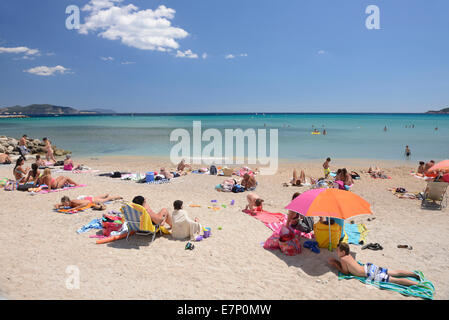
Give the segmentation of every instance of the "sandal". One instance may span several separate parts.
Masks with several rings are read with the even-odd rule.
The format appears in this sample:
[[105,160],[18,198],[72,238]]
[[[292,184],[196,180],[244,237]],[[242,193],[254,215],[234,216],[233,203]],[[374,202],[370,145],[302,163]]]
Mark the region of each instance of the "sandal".
[[189,242],[188,242],[185,247],[186,250],[193,250],[194,248],[194,244],[193,244]]
[[373,250],[375,251],[379,250],[383,250],[383,247],[378,243],[370,243],[362,247],[362,250],[367,249]]
[[412,250],[414,248],[412,246],[406,245],[399,245],[396,247],[401,248],[405,248],[409,250]]

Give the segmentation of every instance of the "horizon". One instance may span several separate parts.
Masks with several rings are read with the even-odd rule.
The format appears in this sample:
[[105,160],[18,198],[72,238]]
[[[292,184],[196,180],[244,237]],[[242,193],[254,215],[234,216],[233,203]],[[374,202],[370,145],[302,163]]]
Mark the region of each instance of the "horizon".
[[[0,95],[2,106],[28,105],[50,100],[54,106],[70,106],[74,108],[109,109],[119,113],[157,113],[166,109],[170,114],[203,113],[205,109],[214,114],[237,113],[270,113],[273,109],[285,113],[421,113],[447,108],[449,102],[449,62],[447,58],[449,43],[447,39],[449,3],[443,0],[431,2],[398,0],[393,3],[383,0],[370,1],[362,0],[355,3],[337,2],[328,0],[272,3],[249,0],[242,3],[236,0],[220,3],[205,1],[153,0],[101,0],[21,1],[5,0],[0,3]],[[76,18],[73,7],[79,9],[79,25],[75,26]],[[373,21],[379,24],[368,27]]]

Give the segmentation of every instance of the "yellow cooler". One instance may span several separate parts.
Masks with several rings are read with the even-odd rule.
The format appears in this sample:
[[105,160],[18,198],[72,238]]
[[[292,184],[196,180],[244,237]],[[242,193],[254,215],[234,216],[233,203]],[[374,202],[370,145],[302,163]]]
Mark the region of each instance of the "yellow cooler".
[[[325,224],[319,222],[314,224],[314,229],[315,239],[318,243],[319,248],[328,248],[329,246],[329,225]],[[341,234],[341,226],[336,223],[334,223],[334,224],[330,226],[331,234],[331,236],[332,248],[336,248],[339,242]]]

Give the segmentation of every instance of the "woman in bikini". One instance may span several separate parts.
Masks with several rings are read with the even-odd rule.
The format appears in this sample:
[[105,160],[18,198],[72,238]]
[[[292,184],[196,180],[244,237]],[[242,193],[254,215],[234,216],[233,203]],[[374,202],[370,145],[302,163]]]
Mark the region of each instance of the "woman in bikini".
[[50,141],[47,137],[43,138],[43,142],[45,143],[45,148],[47,152],[46,156],[47,160],[48,161],[52,160],[50,161],[56,162],[56,160],[54,156],[54,152]]
[[68,184],[76,186],[78,186],[78,184],[69,178],[64,176],[60,176],[56,178],[51,177],[51,172],[49,168],[45,168],[43,174],[38,180],[39,185],[43,185],[43,184],[47,185],[49,190],[54,189],[59,189],[63,187]]
[[71,200],[69,197],[65,196],[61,198],[61,203],[54,205],[55,209],[66,208],[70,208],[74,210],[80,209],[85,207],[91,204],[94,209],[104,210],[107,207],[103,203],[110,201],[124,199],[119,196],[109,196],[109,194],[105,194],[96,197],[92,196],[81,196],[76,199]]
[[29,170],[29,168],[25,170],[22,166],[24,165],[25,161],[23,158],[24,157],[21,157],[17,159],[16,164],[13,170],[13,174],[15,178],[18,183],[22,183],[25,181],[25,177],[27,174]]
[[31,179],[31,181],[36,187],[38,180],[38,179],[40,176],[40,172],[36,163],[33,163],[31,166],[31,170],[29,171],[25,181],[25,183],[29,183]]
[[144,197],[142,196],[136,196],[132,201],[132,202],[141,206],[144,207],[150,216],[153,223],[158,224],[162,224],[162,225],[166,222],[171,228],[172,226],[172,218],[170,212],[165,208],[161,209],[158,213],[154,212],[148,205]]

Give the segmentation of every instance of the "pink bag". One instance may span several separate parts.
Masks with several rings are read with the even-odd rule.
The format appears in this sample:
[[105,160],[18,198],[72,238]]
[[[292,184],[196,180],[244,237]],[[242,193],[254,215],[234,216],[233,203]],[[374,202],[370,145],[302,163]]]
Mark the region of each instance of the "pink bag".
[[301,246],[300,241],[298,236],[296,236],[292,239],[284,242],[283,241],[279,241],[279,246],[281,251],[285,254],[289,256],[293,256],[297,254],[301,253]]
[[274,250],[279,249],[279,240],[280,236],[278,231],[275,231],[265,242],[263,247],[266,249],[270,250]]

